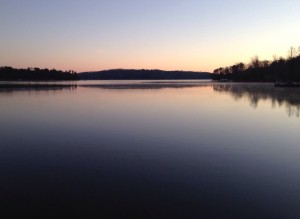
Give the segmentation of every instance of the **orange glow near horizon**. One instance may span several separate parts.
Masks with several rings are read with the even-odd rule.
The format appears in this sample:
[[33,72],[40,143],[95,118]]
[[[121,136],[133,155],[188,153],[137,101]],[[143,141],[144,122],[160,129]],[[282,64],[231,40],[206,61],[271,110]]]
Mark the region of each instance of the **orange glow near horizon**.
[[[52,2],[40,2],[30,1],[8,1],[2,4],[0,8],[2,33],[0,43],[0,66],[11,66],[17,68],[37,67],[42,68],[65,70],[73,70],[77,72],[94,71],[119,68],[128,69],[152,69],[212,72],[216,68],[228,66],[241,62],[249,63],[252,57],[257,56],[262,60],[272,60],[273,55],[286,57],[288,49],[292,46],[296,47],[300,46],[299,12],[300,8],[300,1],[290,1],[284,2],[277,0],[270,2],[255,1],[251,2],[227,2],[201,1],[134,1],[127,2],[121,1],[117,4],[112,1],[96,1],[92,4],[84,2],[66,2],[62,1]],[[82,16],[72,16],[78,13]]]

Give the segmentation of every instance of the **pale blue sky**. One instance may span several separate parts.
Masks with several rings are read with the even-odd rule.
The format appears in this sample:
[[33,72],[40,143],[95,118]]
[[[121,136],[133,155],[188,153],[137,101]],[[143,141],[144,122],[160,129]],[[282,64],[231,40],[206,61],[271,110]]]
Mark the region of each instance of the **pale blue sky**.
[[300,1],[292,0],[281,1],[277,0],[258,1],[216,0],[205,1],[189,0],[182,1],[174,0],[153,0],[149,1],[127,0],[53,0],[49,1],[41,0],[0,0],[0,25],[1,29],[0,50],[0,66],[5,65],[16,67],[38,66],[42,68],[73,69],[77,71],[85,71],[115,68],[150,68],[210,71],[220,66],[233,64],[239,61],[247,62],[256,54],[262,59],[272,59],[273,53],[284,57],[290,46],[300,47]]

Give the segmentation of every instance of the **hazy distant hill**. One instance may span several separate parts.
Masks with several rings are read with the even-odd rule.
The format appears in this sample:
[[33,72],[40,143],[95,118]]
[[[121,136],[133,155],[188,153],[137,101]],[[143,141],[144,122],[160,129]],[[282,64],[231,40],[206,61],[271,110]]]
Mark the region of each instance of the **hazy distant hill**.
[[212,73],[202,72],[178,71],[173,71],[151,70],[144,70],[122,69],[114,69],[112,70],[107,70],[95,72],[91,72],[79,73],[79,79],[82,80],[153,80],[176,79],[211,79],[212,77]]

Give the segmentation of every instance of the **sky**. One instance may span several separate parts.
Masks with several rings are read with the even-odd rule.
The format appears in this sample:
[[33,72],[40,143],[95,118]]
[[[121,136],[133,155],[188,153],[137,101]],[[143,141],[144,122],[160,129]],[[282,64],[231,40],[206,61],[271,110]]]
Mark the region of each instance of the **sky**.
[[256,55],[262,60],[266,59],[271,60],[274,55],[286,57],[289,47],[300,47],[300,0],[254,0],[250,1],[242,0],[126,0],[0,0],[0,66],[11,66],[17,68],[37,67],[42,68],[54,68],[64,70],[74,70],[78,72],[120,68],[178,70],[205,71],[210,72],[219,67],[231,65],[241,61],[246,63]]

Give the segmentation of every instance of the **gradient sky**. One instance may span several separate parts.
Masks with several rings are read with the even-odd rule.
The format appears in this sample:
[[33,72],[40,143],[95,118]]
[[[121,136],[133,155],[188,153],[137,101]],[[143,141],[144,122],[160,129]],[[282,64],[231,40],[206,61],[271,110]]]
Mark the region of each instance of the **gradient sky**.
[[249,62],[250,58],[256,55],[261,59],[272,59],[273,54],[285,57],[290,46],[300,47],[300,0],[251,0],[148,0],[25,0],[0,0],[0,66],[54,68],[64,70],[72,69],[79,72],[116,68],[137,68],[177,70],[211,71],[218,67],[234,64],[240,61]]

